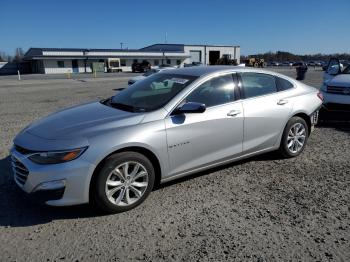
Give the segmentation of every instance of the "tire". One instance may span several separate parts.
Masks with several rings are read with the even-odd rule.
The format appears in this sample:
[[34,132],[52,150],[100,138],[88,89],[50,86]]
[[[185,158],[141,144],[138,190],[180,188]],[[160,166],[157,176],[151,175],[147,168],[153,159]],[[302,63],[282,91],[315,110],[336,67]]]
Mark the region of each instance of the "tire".
[[[153,188],[155,180],[155,175],[154,168],[150,160],[142,154],[135,152],[122,152],[113,155],[107,158],[103,166],[93,179],[91,201],[94,206],[98,209],[108,213],[118,213],[127,211],[134,208],[142,203],[147,197]],[[133,172],[137,169],[136,173],[134,175],[135,181],[132,180]],[[127,177],[124,172],[127,168],[129,176]],[[136,168],[137,164],[140,167]],[[145,183],[148,186],[144,187]],[[128,163],[128,169],[126,163]],[[147,175],[144,174],[145,171]]]
[[[309,131],[308,125],[304,119],[299,117],[292,117],[288,122],[283,132],[283,133],[280,145],[279,152],[282,156],[286,158],[290,158],[295,157],[302,153],[307,143]],[[299,133],[295,136],[295,132]],[[302,143],[302,147],[301,144],[299,144]]]

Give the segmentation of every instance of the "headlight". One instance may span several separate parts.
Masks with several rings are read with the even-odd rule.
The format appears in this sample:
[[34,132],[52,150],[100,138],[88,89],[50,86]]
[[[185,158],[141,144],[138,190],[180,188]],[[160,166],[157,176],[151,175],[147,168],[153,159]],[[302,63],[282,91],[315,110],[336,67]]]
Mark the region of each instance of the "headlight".
[[64,151],[46,152],[40,152],[32,154],[28,157],[30,160],[38,164],[56,164],[71,161],[79,157],[87,148],[88,147],[76,149]]

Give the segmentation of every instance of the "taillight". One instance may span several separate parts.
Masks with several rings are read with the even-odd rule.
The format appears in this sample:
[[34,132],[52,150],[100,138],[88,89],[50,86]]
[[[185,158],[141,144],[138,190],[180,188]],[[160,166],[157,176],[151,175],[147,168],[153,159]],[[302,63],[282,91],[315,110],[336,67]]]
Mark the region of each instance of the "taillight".
[[317,97],[322,101],[324,101],[324,98],[322,92],[319,91],[317,94]]

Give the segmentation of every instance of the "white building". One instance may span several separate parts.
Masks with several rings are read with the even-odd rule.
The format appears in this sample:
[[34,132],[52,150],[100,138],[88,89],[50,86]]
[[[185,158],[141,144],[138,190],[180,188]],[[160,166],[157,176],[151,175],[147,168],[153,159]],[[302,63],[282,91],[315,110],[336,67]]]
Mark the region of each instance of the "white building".
[[72,48],[30,48],[26,53],[24,57],[25,61],[30,61],[33,74],[34,73],[52,74],[57,73],[88,73],[92,72],[92,67],[93,63],[103,63],[105,72],[107,72],[113,61],[117,61],[118,68],[122,71],[131,71],[131,67],[132,63],[147,60],[153,66],[157,66],[163,64],[167,64],[175,66],[184,66],[184,64],[190,64],[194,62],[206,65],[211,65],[216,64],[217,60],[223,56],[226,55],[232,59],[236,59],[239,64],[240,52],[240,46],[234,46],[197,45],[171,44],[155,44],[144,48],[131,50],[127,49],[94,49]]

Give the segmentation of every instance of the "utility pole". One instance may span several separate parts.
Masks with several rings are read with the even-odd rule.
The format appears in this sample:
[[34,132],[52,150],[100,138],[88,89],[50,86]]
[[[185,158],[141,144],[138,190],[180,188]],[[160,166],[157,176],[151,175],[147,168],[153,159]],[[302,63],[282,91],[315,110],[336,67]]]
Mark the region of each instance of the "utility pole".
[[125,43],[122,42],[120,44],[122,50],[123,48],[123,44]]
[[165,44],[167,44],[167,32],[165,32]]

